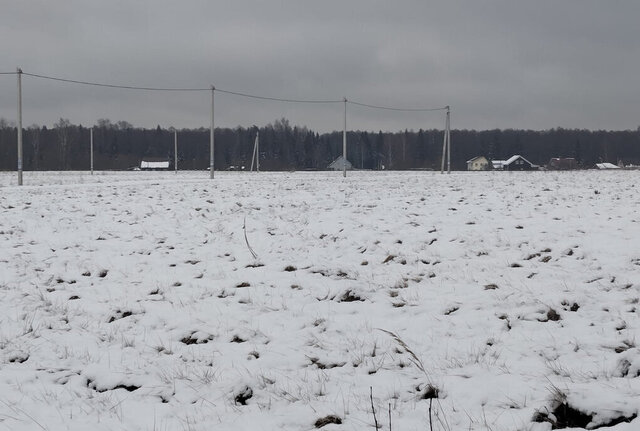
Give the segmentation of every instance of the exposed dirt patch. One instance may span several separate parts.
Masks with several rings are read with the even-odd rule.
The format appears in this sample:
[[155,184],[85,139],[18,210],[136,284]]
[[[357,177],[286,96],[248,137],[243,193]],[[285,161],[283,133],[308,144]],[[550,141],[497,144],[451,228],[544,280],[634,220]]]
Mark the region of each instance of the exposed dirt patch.
[[[578,428],[586,428],[593,420],[593,415],[582,412],[574,408],[566,402],[562,402],[551,412],[537,412],[533,418],[533,422],[547,422],[551,423],[553,429]],[[608,422],[595,426],[591,425],[588,429],[597,429],[611,427],[624,422],[629,423],[637,417],[637,413],[627,417],[623,415],[617,417]]]
[[364,299],[357,294],[353,292],[353,291],[349,289],[338,299],[338,302],[347,302],[364,301]]
[[236,405],[247,405],[247,401],[253,397],[253,392],[252,388],[246,386],[243,388],[235,394],[234,395],[234,401]]
[[341,418],[335,415],[329,415],[324,417],[323,417],[316,420],[314,424],[315,429],[316,428],[321,428],[327,425],[331,424],[335,424],[339,425],[343,423],[342,422]]

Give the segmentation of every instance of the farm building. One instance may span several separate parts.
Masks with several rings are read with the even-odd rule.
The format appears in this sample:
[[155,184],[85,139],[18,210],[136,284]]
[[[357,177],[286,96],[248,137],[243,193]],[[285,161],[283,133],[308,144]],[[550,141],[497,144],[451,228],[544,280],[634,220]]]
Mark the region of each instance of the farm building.
[[328,169],[333,170],[339,171],[344,170],[344,169],[346,163],[346,169],[348,170],[352,170],[353,168],[352,163],[347,160],[342,157],[344,156],[340,156],[332,162],[328,167]]
[[148,159],[150,160],[145,160],[141,161],[140,166],[140,170],[168,170],[170,165],[169,161],[164,159],[162,160]]
[[484,156],[477,156],[467,161],[467,171],[482,171],[490,169],[491,165],[488,159]]

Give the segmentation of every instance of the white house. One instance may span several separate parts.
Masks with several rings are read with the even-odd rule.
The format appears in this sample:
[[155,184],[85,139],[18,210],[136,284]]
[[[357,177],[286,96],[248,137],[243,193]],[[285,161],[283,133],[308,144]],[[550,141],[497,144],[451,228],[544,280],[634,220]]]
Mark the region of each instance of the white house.
[[477,156],[467,161],[467,170],[472,171],[482,171],[490,169],[490,163],[488,159],[484,156]]

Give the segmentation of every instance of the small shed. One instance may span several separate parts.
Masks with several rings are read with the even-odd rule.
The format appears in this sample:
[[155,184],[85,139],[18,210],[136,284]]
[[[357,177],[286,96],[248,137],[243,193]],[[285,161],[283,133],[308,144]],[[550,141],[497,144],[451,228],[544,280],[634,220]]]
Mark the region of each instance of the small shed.
[[171,163],[167,160],[143,160],[140,164],[140,169],[143,170],[168,170]]
[[527,171],[534,170],[538,169],[538,166],[532,163],[520,155],[515,155],[502,163],[502,169],[510,171]]
[[503,169],[505,162],[504,160],[492,160],[491,162],[491,166],[493,170],[503,170]]
[[491,165],[488,159],[484,156],[476,156],[466,162],[468,171],[482,171],[489,170]]
[[596,164],[596,167],[601,170],[614,169],[620,169],[620,167],[614,164],[604,162],[606,163],[600,163]]
[[347,160],[342,157],[344,156],[340,156],[332,162],[328,167],[328,169],[337,171],[341,171],[344,170],[346,164],[346,170],[352,170],[353,168],[352,163]]

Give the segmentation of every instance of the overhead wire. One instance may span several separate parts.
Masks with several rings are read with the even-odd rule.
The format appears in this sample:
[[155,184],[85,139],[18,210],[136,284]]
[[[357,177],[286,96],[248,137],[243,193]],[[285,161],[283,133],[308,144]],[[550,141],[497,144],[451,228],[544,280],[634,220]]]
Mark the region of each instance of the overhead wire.
[[22,72],[23,75],[29,76],[37,78],[50,80],[69,83],[93,86],[102,87],[133,90],[152,91],[171,91],[175,92],[204,91],[210,91],[212,88],[178,88],[156,87],[148,87],[138,86],[122,85],[110,84],[78,80],[68,79],[43,75],[26,72]]
[[215,91],[228,94],[244,97],[263,100],[277,101],[281,102],[298,103],[306,103],[325,104],[342,103],[344,100],[324,100],[302,99],[293,99],[272,97],[260,96],[232,91],[220,89],[219,90],[216,86]]
[[148,91],[163,91],[188,92],[215,91],[221,93],[256,99],[295,103],[334,103],[343,102],[340,100],[325,100],[303,99],[282,98],[274,97],[262,96],[222,89],[214,87],[210,87],[206,88],[202,87],[153,87],[126,85],[109,84],[96,82],[79,80],[62,78],[26,72],[22,73],[28,76],[62,82],[102,87],[122,89]]
[[328,104],[345,103],[375,109],[409,112],[424,112],[441,111],[449,109],[449,107],[427,108],[410,108],[386,106],[369,104],[347,99],[302,99],[286,98],[265,96],[228,90],[215,87],[154,87],[127,85],[112,84],[80,80],[63,78],[33,73],[21,71],[22,72],[0,72],[1,75],[17,74],[21,73],[26,76],[42,79],[68,83],[100,87],[130,90],[149,91],[180,92],[195,92],[212,91],[242,97],[255,99],[291,103]]
[[371,108],[376,109],[396,111],[413,112],[424,112],[437,111],[441,111],[449,109],[449,107],[429,108],[404,108],[375,105],[368,104],[347,99],[346,103],[347,103],[359,106]]

